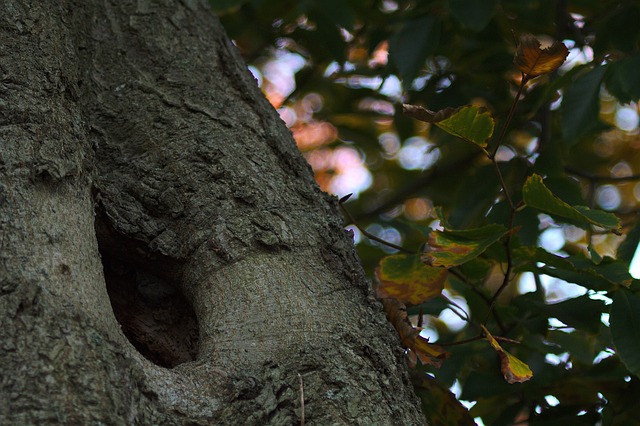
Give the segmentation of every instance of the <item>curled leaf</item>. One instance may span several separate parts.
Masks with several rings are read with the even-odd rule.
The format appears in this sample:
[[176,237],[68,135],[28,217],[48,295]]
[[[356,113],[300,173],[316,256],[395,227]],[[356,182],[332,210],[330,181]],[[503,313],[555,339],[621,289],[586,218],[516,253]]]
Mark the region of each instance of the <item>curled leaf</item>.
[[414,327],[408,319],[406,310],[406,306],[396,299],[389,298],[381,299],[385,314],[388,320],[394,327],[398,333],[402,343],[405,347],[412,350],[414,354],[418,356],[423,363],[433,365],[438,368],[449,355],[443,348],[438,345],[429,343],[428,340],[420,336],[421,329]]
[[568,49],[563,43],[556,41],[550,46],[541,50],[541,44],[532,34],[524,34],[520,39],[514,60],[514,62],[518,67],[528,78],[532,78],[547,73],[554,71],[561,66],[564,62],[568,54]]
[[431,111],[419,106],[403,104],[403,114],[419,120],[434,124],[446,132],[452,135],[482,147],[486,147],[488,139],[492,136],[495,124],[494,120],[490,113],[484,108],[471,105],[467,105],[456,108],[446,108],[437,112]]
[[529,367],[523,362],[503,349],[494,337],[489,332],[484,325],[481,325],[488,341],[498,354],[501,364],[501,371],[506,381],[511,384],[515,383],[528,381],[533,375],[533,374]]
[[406,304],[417,305],[435,297],[441,294],[447,275],[447,269],[428,266],[421,262],[420,255],[402,255],[384,257],[376,270],[376,276],[380,283],[377,289],[378,297],[383,298],[394,298]]

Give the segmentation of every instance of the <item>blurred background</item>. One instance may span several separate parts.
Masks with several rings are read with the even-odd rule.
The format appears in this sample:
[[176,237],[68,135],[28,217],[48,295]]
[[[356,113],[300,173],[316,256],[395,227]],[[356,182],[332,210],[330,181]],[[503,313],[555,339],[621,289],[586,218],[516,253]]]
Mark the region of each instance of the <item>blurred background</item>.
[[[541,247],[557,256],[609,256],[629,265],[640,239],[637,221],[640,203],[640,133],[638,129],[640,106],[640,2],[596,0],[347,0],[268,1],[264,0],[210,0],[231,38],[240,50],[263,92],[288,126],[322,189],[338,197],[353,194],[345,206],[362,229],[387,241],[418,251],[431,228],[438,226],[433,207],[440,206],[453,227],[463,229],[507,221],[508,211],[493,165],[479,149],[429,125],[401,115],[401,103],[412,103],[433,110],[470,104],[486,107],[497,120],[495,138],[503,123],[523,75],[512,65],[518,37],[532,32],[545,46],[559,39],[569,48],[569,56],[559,71],[529,81],[496,159],[515,200],[521,200],[520,190],[526,177],[535,172],[545,177],[545,185],[568,204],[588,206],[615,213],[623,222],[623,236],[581,229],[527,208],[517,214],[518,244]],[[577,330],[550,314],[514,312],[524,294],[542,293],[546,303],[588,299],[606,306],[612,302],[607,294],[556,276],[522,272],[501,298],[506,318],[533,329],[524,357],[540,379],[518,395],[507,385],[484,376],[485,358],[474,345],[454,348],[460,356],[432,373],[468,405],[479,424],[514,424],[529,409],[528,419],[569,418],[592,425],[602,421],[606,407],[616,407],[617,422],[627,421],[620,413],[639,406],[638,400],[628,400],[639,387],[612,354],[606,308],[594,309],[603,329]],[[468,336],[468,324],[442,300],[409,312],[424,315],[425,335],[433,340],[450,341]],[[492,294],[503,279],[502,265],[486,263],[475,293],[453,277],[449,279],[444,293],[472,317],[478,308],[478,293]],[[352,230],[363,266],[371,277],[380,258],[397,251],[367,238],[347,219],[344,225]],[[577,377],[597,374],[597,367],[606,369],[610,394],[605,396],[601,381],[580,382]],[[567,396],[576,386],[584,388],[571,398]],[[631,273],[640,277],[640,262]]]

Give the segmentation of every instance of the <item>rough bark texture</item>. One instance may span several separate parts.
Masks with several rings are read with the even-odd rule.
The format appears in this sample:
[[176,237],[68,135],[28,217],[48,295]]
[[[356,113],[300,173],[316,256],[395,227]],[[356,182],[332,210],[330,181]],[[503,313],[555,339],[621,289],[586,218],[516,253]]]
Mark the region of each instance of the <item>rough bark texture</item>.
[[215,424],[293,424],[301,421],[301,382],[304,389],[306,424],[418,424],[422,421],[397,342],[359,267],[350,238],[342,230],[335,201],[318,190],[286,127],[258,90],[249,72],[202,0],[135,0],[46,0],[34,2],[3,0],[0,6],[0,266],[0,424]]

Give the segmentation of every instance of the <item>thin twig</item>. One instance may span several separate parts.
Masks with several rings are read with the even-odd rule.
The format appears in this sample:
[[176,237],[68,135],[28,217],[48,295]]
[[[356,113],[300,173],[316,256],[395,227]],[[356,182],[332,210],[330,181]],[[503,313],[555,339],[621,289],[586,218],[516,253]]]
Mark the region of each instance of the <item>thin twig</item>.
[[[436,342],[437,345],[443,347],[447,347],[460,345],[484,339],[486,337],[482,331],[478,336],[458,341],[450,342],[443,342],[445,343]],[[492,336],[496,340],[501,341],[509,343],[520,344],[520,342],[516,340],[505,337],[499,336]]]
[[[510,278],[511,272],[513,266],[511,250],[511,240],[512,234],[510,231],[505,238],[505,248],[507,260],[507,268],[504,274],[503,282],[496,292],[493,296],[490,303],[489,307],[489,311],[485,320],[483,323],[485,326],[492,313],[495,307],[496,302],[501,293],[506,289],[510,282]],[[510,213],[508,228],[509,230],[513,230],[513,223],[515,216],[516,210],[512,209]]]
[[451,346],[455,346],[464,344],[469,343],[483,339],[485,337],[481,334],[479,335],[471,338],[465,339],[458,341],[441,343],[439,342],[435,343],[439,346],[446,347]]
[[[465,284],[489,306],[491,305],[491,299],[474,285],[470,283],[466,277],[454,268],[448,269],[448,271],[459,279]],[[493,312],[493,316],[498,326],[503,334],[506,333],[506,328],[497,312]]]
[[342,203],[339,204],[350,222],[354,224],[360,231],[364,235],[368,238],[395,249],[409,254],[417,254],[417,252],[409,250],[401,246],[391,243],[380,238],[368,232],[363,228],[360,225],[354,218]]
[[508,228],[509,232],[506,237],[504,242],[507,260],[507,267],[504,275],[503,282],[491,299],[489,306],[489,310],[483,324],[486,324],[493,312],[497,299],[510,283],[511,279],[511,273],[513,265],[511,250],[511,240],[514,220],[517,209],[517,207],[513,202],[495,157],[498,150],[504,141],[504,138],[525,86],[529,79],[528,74],[522,73],[522,77],[521,82],[507,117],[504,123],[500,134],[493,150],[489,157],[493,163],[505,196],[510,208],[510,212]]
[[499,166],[494,156],[491,160],[494,165],[497,174],[504,194],[507,201],[511,210],[515,210],[515,206],[510,195],[505,181],[501,172],[499,168]]
[[495,156],[505,137],[507,128],[508,128],[518,103],[523,90],[526,84],[530,80],[523,72],[521,83],[519,87],[513,103],[509,111],[506,119],[504,123],[499,136],[496,144],[492,152],[488,157],[493,160]]
[[[449,309],[461,319],[467,322],[471,322],[470,318],[467,312],[461,307],[453,301],[443,294],[441,292],[440,297],[443,298],[448,304],[452,305],[447,309]],[[451,306],[455,307],[461,311],[461,313],[452,308]]]
[[390,209],[423,191],[443,176],[445,176],[449,173],[465,169],[471,163],[479,156],[479,151],[474,151],[473,153],[457,161],[445,166],[435,166],[425,171],[414,179],[411,179],[404,187],[394,190],[389,197],[375,203],[373,207],[359,214],[358,217],[361,220],[376,216],[381,213]]
[[571,166],[566,166],[564,170],[568,173],[594,182],[627,182],[640,180],[640,174],[636,174],[628,176],[623,176],[619,177],[595,175],[582,171]]

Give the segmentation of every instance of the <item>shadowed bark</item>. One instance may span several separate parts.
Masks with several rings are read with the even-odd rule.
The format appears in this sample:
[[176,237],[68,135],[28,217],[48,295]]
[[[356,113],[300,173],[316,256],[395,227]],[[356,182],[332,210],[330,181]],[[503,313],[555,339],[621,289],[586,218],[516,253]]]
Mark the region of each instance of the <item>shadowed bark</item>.
[[2,364],[0,424],[90,424],[293,424],[301,422],[301,379],[304,387],[306,424],[420,424],[423,420],[409,382],[399,345],[359,266],[351,240],[342,229],[335,201],[318,189],[287,128],[261,94],[247,68],[202,0],[56,1],[31,2],[4,0],[0,6],[0,360]]

